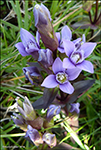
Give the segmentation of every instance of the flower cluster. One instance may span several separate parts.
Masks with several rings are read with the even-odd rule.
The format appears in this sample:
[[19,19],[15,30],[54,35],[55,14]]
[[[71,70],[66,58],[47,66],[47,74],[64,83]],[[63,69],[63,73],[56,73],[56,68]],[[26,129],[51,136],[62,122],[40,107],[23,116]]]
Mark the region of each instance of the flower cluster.
[[[23,103],[19,100],[17,101],[18,105],[18,110],[23,115],[14,114],[16,118],[12,117],[15,123],[21,127],[26,133],[26,137],[30,138],[33,143],[37,146],[45,142],[51,147],[56,146],[56,139],[55,134],[50,133],[46,132],[47,133],[42,133],[38,131],[43,127],[45,128],[50,126],[52,118],[59,113],[61,108],[60,106],[50,105],[55,98],[61,101],[60,103],[65,100],[69,107],[68,111],[72,113],[73,112],[79,113],[80,112],[79,108],[80,104],[78,103],[72,103],[76,100],[72,100],[68,95],[70,94],[72,97],[73,91],[75,94],[75,87],[80,88],[75,81],[79,76],[82,70],[86,71],[90,73],[94,73],[94,69],[92,63],[86,59],[93,51],[96,46],[96,43],[90,42],[86,42],[84,33],[82,37],[72,40],[72,32],[66,24],[60,32],[55,33],[53,28],[52,21],[49,10],[42,4],[36,4],[33,11],[35,20],[35,26],[37,29],[36,36],[36,40],[33,35],[25,29],[21,28],[20,35],[22,42],[17,43],[15,46],[19,51],[22,56],[31,55],[36,62],[29,63],[30,67],[23,67],[23,71],[27,80],[28,80],[33,84],[35,83],[34,78],[37,77],[39,84],[47,89],[57,89],[61,94],[45,99],[49,101],[47,103],[43,101],[43,105],[39,98],[39,110],[41,106],[42,108],[48,107],[46,119],[37,116],[33,107],[25,96],[25,100]],[[44,72],[48,73],[44,80]],[[78,96],[77,94],[82,92],[77,92],[76,96]],[[46,97],[47,93],[44,93],[45,97]],[[41,38],[42,42],[39,42]],[[70,98],[70,102],[69,99]]]
[[44,142],[50,146],[51,147],[57,146],[56,145],[56,138],[55,134],[53,134],[50,132],[40,132],[39,130],[43,129],[41,128],[46,128],[52,126],[50,125],[54,125],[54,121],[51,122],[51,119],[53,119],[53,117],[60,113],[61,109],[61,107],[59,106],[54,105],[50,105],[50,106],[47,111],[46,117],[44,118],[45,117],[40,117],[36,115],[36,113],[29,100],[26,96],[23,103],[22,101],[18,99],[16,100],[17,105],[17,109],[18,109],[21,115],[14,113],[11,117],[16,125],[20,127],[20,128],[26,132],[26,133],[25,137],[30,139],[36,146],[39,146],[39,144],[43,144],[43,142]]

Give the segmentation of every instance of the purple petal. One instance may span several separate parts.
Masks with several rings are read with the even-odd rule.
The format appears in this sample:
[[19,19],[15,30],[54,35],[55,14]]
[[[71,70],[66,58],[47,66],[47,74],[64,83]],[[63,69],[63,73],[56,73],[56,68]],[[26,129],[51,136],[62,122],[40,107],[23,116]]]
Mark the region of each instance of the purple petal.
[[51,17],[50,12],[46,6],[41,3],[41,7],[44,11],[46,16],[48,13],[48,16],[50,20],[51,21],[52,21]]
[[93,51],[97,44],[96,43],[88,42],[89,43],[85,43],[81,45],[80,50],[81,48],[84,52],[84,57],[87,58]]
[[36,140],[40,139],[40,136],[37,130],[33,128],[29,125],[28,124],[28,129],[27,134],[33,142],[38,141]]
[[64,39],[71,40],[72,36],[72,32],[71,31],[67,25],[66,25],[62,28],[61,32],[62,36],[62,41]]
[[40,38],[40,35],[38,31],[36,33],[36,40],[39,47]]
[[42,86],[49,88],[53,88],[57,86],[59,84],[56,82],[55,75],[48,75],[50,76],[46,77],[41,85]]
[[27,48],[27,43],[31,41],[34,41],[32,42],[36,43],[34,36],[29,32],[26,30],[22,28],[21,28],[20,32],[20,36],[23,44],[25,48],[26,46]]
[[55,33],[59,43],[60,43],[60,39],[61,41],[60,36],[60,32],[57,32]]
[[64,84],[60,84],[59,87],[62,91],[66,93],[71,94],[73,93],[74,89],[70,82],[68,82]]
[[86,38],[84,33],[82,36],[82,40],[85,44],[86,41]]
[[65,52],[64,48],[60,47],[58,47],[58,49],[61,53],[65,53]]
[[18,42],[20,43],[15,44],[15,46],[19,51],[19,52],[22,56],[26,56],[29,55],[25,50],[24,46],[23,46],[22,42]]
[[25,116],[25,113],[23,109],[18,105],[17,107],[20,113],[24,116]]
[[57,73],[65,70],[63,67],[63,63],[59,57],[57,57],[54,62],[52,66],[52,69],[55,74]]
[[80,112],[80,108],[79,110],[80,104],[78,103],[75,103],[71,104],[71,107],[70,112],[74,112],[75,111],[78,115]]
[[73,40],[73,43],[76,44],[80,42],[81,40],[81,38],[77,38],[79,39]]
[[64,49],[67,56],[69,57],[72,52],[73,52],[75,48],[75,44],[72,42],[67,40],[63,40]]
[[77,78],[82,70],[76,67],[72,69],[67,69],[66,72],[68,74],[68,78],[70,78],[67,80],[73,80]]
[[68,59],[70,58],[64,58],[63,63],[63,67],[65,68],[72,69],[70,68],[75,68],[75,65]]
[[92,63],[86,60],[85,60],[81,63],[76,65],[77,67],[85,71],[92,73],[94,73],[94,71]]

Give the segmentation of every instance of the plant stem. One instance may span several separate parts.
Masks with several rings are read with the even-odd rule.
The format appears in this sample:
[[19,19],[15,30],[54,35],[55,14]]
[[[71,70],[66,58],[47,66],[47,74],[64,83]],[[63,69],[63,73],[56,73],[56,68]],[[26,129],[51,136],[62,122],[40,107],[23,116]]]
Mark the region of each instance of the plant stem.
[[93,24],[95,24],[97,19],[98,11],[98,0],[96,0],[96,10],[94,19]]
[[92,22],[91,13],[89,11],[89,16],[91,24],[92,24]]

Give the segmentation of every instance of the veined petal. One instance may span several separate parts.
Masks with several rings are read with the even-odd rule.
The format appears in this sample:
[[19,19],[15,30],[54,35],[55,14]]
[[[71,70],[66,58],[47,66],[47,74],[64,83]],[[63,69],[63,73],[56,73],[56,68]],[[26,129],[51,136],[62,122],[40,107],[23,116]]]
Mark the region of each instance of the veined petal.
[[87,58],[93,51],[97,44],[95,43],[89,42],[85,42],[87,43],[82,44],[80,48],[81,49],[84,51],[84,58]]
[[52,66],[52,69],[55,74],[62,71],[64,72],[65,69],[63,67],[63,63],[59,57],[57,57],[54,62]]
[[25,47],[26,47],[28,42],[33,41],[35,44],[36,42],[34,36],[29,32],[26,30],[22,28],[21,28],[20,32],[20,36],[23,44],[24,46]]
[[72,52],[73,52],[75,48],[75,44],[72,42],[67,40],[63,40],[63,44],[66,55],[69,57]]
[[60,84],[59,87],[62,91],[66,93],[71,94],[73,93],[74,89],[70,82],[68,82],[64,84]]
[[92,63],[86,60],[85,60],[81,63],[76,65],[77,67],[85,71],[92,73],[94,73],[94,71]]
[[61,32],[62,36],[62,41],[64,39],[71,40],[72,36],[72,32],[71,31],[67,25],[66,25],[62,28]]
[[73,68],[74,70],[75,66],[69,59],[70,58],[64,58],[63,61],[63,67],[66,68],[70,69]]
[[68,75],[68,80],[73,80],[77,78],[82,70],[76,67],[72,69],[67,69],[66,72]]
[[57,86],[59,84],[56,82],[55,75],[48,75],[50,76],[46,77],[41,85],[41,86],[49,88],[53,88]]
[[19,52],[22,56],[26,56],[29,55],[25,50],[25,48],[22,43],[23,42],[18,42],[20,43],[15,44],[15,46],[19,51]]

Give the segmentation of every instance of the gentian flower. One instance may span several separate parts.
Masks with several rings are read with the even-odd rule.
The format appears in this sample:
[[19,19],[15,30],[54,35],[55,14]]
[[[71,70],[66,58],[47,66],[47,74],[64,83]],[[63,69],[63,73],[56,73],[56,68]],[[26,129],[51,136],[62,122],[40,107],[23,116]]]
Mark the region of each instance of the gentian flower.
[[18,99],[17,102],[17,107],[20,113],[23,115],[24,119],[29,120],[34,120],[36,118],[36,114],[35,111],[32,106],[30,102],[26,96],[24,102],[22,102],[22,101]]
[[37,68],[38,67],[31,66],[29,67],[24,67],[23,70],[24,73],[26,78],[32,83],[30,84],[34,84],[33,79],[34,76],[38,76],[36,77],[40,76],[40,74]]
[[61,53],[65,53],[65,52],[64,48],[63,43],[64,38],[65,40],[69,40],[70,41],[72,37],[72,33],[68,26],[66,24],[62,29],[60,34],[60,32],[56,32],[56,34],[59,44],[58,49]]
[[44,133],[43,137],[43,141],[47,143],[51,148],[56,146],[56,138],[55,134],[48,133]]
[[14,113],[12,114],[15,116],[11,116],[11,117],[15,124],[21,128],[22,130],[27,131],[27,125],[25,120],[21,115]]
[[41,49],[38,51],[39,55],[38,61],[42,63],[46,68],[52,65],[53,63],[52,51],[48,49],[44,50],[45,49]]
[[36,42],[34,37],[31,33],[26,30],[22,28],[21,27],[20,34],[20,35],[22,42],[20,42],[16,44],[15,45],[15,46],[19,51],[22,56],[32,55],[33,57],[37,59],[38,55],[38,52],[37,52],[40,48],[39,44],[37,43],[39,42]]
[[50,14],[49,10],[42,4],[41,5],[37,4],[36,4],[33,11],[34,12],[35,24],[35,25],[37,28],[43,42],[46,48],[48,48],[53,51],[57,49],[58,45],[58,41],[53,28],[51,21],[52,20]]
[[61,107],[60,106],[52,105],[54,104],[50,105],[47,111],[47,120],[49,121],[55,116],[59,114],[61,110]]
[[79,45],[79,49],[77,45],[76,47],[74,43],[70,41],[64,40],[63,43],[66,55],[68,56],[68,58],[64,58],[63,63],[63,67],[66,68],[70,68],[74,69],[76,67],[82,70],[84,70],[88,72],[93,73],[94,71],[92,63],[84,59],[86,58],[91,54],[94,49],[96,45],[96,43],[88,42],[87,42],[83,44],[82,43],[80,47]]
[[80,108],[80,103],[72,103],[74,104],[69,104],[71,105],[70,112],[74,112],[75,111],[78,115],[80,111],[79,106]]
[[43,143],[43,142],[41,133],[37,132],[39,131],[33,128],[29,125],[28,125],[27,129],[28,127],[28,129],[26,133],[25,137],[29,137],[33,143],[37,146],[40,146],[38,145]]
[[74,89],[70,82],[69,83],[69,79],[70,81],[76,79],[80,73],[81,71],[81,70],[77,68],[71,69],[67,69],[67,71],[64,67],[63,69],[63,64],[59,57],[57,58],[56,58],[52,66],[52,71],[53,69],[54,74],[51,74],[47,77],[45,79],[41,85],[42,86],[49,88],[54,88],[59,85],[59,87],[63,92],[71,94],[73,93]]

